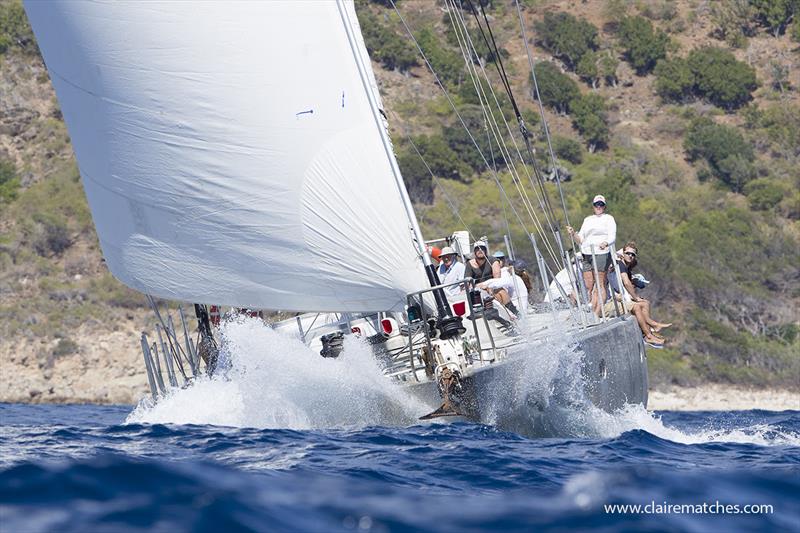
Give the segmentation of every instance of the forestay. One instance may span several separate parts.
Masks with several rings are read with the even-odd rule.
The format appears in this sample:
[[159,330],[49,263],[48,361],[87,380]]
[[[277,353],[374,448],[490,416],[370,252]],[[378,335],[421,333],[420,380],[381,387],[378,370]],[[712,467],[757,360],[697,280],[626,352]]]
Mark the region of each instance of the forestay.
[[369,311],[401,309],[406,295],[427,285],[401,196],[405,195],[379,112],[376,86],[351,1],[187,2],[80,2],[68,1],[26,2],[26,8],[56,90],[70,134],[104,255],[113,274],[129,287],[164,298],[256,308],[315,311]]

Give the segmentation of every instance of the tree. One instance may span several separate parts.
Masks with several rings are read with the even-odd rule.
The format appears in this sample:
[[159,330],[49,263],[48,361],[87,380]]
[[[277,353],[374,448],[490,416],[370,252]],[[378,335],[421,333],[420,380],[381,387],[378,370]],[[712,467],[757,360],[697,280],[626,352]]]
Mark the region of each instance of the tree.
[[731,187],[734,192],[742,192],[744,185],[755,177],[755,170],[752,162],[756,158],[751,144],[746,141],[736,128],[717,124],[707,117],[693,120],[684,139],[684,147],[690,160],[705,159],[711,168],[713,174]]
[[415,153],[410,153],[406,151],[402,151],[397,158],[397,162],[405,182],[411,200],[417,203],[431,204],[433,201],[433,184],[431,175],[421,158]]
[[558,136],[554,136],[552,140],[554,152],[559,158],[575,164],[579,164],[582,162],[583,152],[581,144],[573,139]]
[[[492,137],[490,142],[490,138],[487,134],[485,117],[482,109],[478,106],[469,105],[460,107],[459,113],[469,131],[469,135],[460,121],[456,119],[450,126],[444,128],[443,135],[445,141],[458,160],[468,165],[476,172],[482,172],[486,170],[486,160],[489,164],[500,165],[504,164],[503,158]],[[476,142],[479,146],[480,152],[475,147]]]
[[577,66],[576,73],[585,81],[591,85],[593,89],[596,89],[601,77],[597,62],[598,64],[598,57],[597,53],[590,51],[583,55]]
[[404,39],[380,23],[377,16],[366,10],[358,10],[358,16],[366,47],[371,57],[382,64],[384,68],[391,70],[397,69],[402,72],[406,71],[413,66],[417,65],[417,51]]
[[634,16],[623,19],[620,25],[619,32],[620,43],[624,49],[624,54],[626,59],[640,76],[650,72],[655,66],[658,60],[666,57],[666,49],[670,38],[660,30],[654,30],[652,23],[644,17]]
[[703,47],[692,51],[687,59],[695,80],[695,90],[714,104],[725,109],[736,109],[751,100],[751,92],[757,88],[757,81],[754,69],[745,63],[737,60],[731,52],[717,47]]
[[792,18],[800,13],[800,0],[750,0],[750,4],[752,5],[759,20],[764,26],[768,27],[776,38],[785,30],[786,26]]
[[554,109],[563,115],[569,111],[569,105],[571,101],[580,95],[579,87],[570,77],[563,73],[552,62],[541,62],[535,66],[535,73],[542,104]]
[[[471,172],[463,163],[458,156],[449,146],[442,136],[437,135],[427,136],[424,135],[414,138],[414,143],[433,173],[438,177],[443,178],[467,181]],[[414,167],[411,169],[418,171],[415,175],[419,176],[418,168]]]
[[594,25],[583,19],[578,19],[569,13],[559,12],[557,13],[546,13],[543,21],[535,23],[535,29],[539,37],[540,44],[555,56],[563,60],[570,69],[574,70],[584,54],[597,48],[597,42],[598,30]]
[[609,137],[609,129],[607,119],[605,102],[602,96],[596,93],[591,93],[575,98],[570,104],[570,112],[575,126],[587,142],[590,152],[594,152],[596,148],[607,145]]
[[610,49],[606,49],[599,53],[599,59],[598,64],[599,75],[604,79],[606,84],[616,88],[618,83],[617,72],[619,61],[615,53]]
[[656,76],[655,89],[657,94],[667,101],[683,102],[690,98],[694,91],[695,82],[694,75],[687,61],[681,58],[676,58],[669,60],[663,59],[658,62],[654,71]]

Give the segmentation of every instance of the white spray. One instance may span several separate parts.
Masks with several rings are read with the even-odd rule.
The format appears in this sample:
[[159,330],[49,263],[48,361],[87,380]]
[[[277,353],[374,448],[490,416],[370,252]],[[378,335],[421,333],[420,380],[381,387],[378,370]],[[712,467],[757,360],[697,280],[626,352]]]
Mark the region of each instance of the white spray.
[[372,425],[410,425],[431,408],[417,401],[384,377],[369,347],[355,338],[347,337],[342,355],[335,359],[323,358],[296,338],[274,331],[257,319],[240,316],[224,323],[221,328],[222,348],[221,359],[230,361],[230,368],[212,378],[200,378],[190,388],[174,390],[154,406],[142,402],[129,416],[126,422],[145,423],[205,424],[244,427],[306,429],[312,428],[361,427]]

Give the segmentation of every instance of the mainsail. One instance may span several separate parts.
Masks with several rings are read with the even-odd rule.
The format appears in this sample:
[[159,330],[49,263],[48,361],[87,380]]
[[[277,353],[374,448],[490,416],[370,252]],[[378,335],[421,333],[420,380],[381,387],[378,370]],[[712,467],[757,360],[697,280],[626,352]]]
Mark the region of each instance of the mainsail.
[[425,273],[412,238],[413,215],[403,204],[404,191],[378,110],[377,87],[357,25],[352,1],[90,2],[60,1],[26,2],[26,8],[62,108],[106,261],[114,276],[136,290],[164,298],[256,308],[307,311],[370,311],[402,309],[406,294],[426,287]]

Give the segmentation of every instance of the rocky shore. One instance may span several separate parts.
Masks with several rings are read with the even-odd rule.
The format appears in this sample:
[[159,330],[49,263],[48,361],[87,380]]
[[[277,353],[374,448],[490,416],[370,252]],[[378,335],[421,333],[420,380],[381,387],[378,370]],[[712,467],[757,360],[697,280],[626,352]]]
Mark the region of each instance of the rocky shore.
[[[149,392],[139,345],[139,332],[132,322],[116,331],[95,334],[79,330],[75,338],[82,341],[73,353],[57,357],[50,355],[58,351],[58,340],[45,343],[23,339],[16,344],[0,344],[0,402],[19,403],[72,403],[135,404]],[[727,385],[707,384],[693,388],[676,387],[650,391],[648,408],[655,411],[664,410],[698,411],[763,409],[776,411],[789,410],[800,410],[800,392],[776,389],[751,389]]]
[[85,327],[78,329],[72,338],[76,339],[74,346],[58,346],[62,339],[44,340],[21,338],[16,343],[0,343],[0,402],[41,403],[79,403],[134,404],[149,391],[139,343],[140,333],[132,323],[120,327],[117,331],[91,332]]
[[651,410],[696,411],[743,410],[756,409],[775,411],[794,410],[800,410],[800,392],[776,389],[751,389],[726,385],[708,384],[702,386],[689,388],[675,387],[664,390],[655,390],[650,392],[648,408]]

